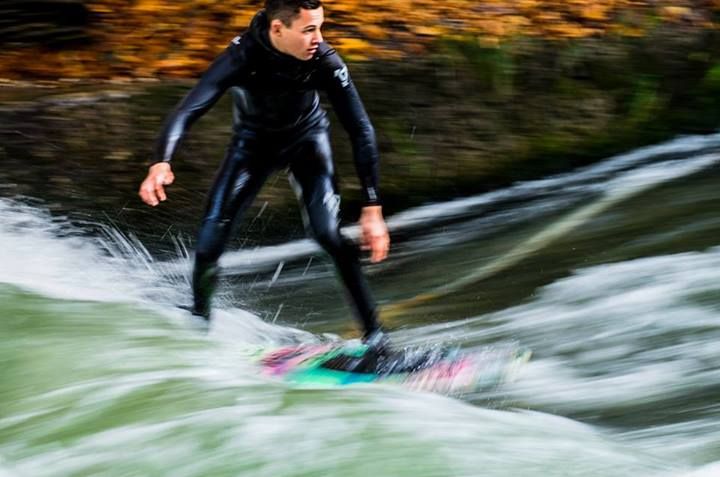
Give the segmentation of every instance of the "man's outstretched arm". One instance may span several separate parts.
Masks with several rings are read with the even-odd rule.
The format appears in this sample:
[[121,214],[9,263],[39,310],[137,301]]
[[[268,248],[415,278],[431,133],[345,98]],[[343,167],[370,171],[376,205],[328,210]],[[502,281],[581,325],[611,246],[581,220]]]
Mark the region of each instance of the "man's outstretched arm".
[[232,84],[233,79],[240,69],[240,62],[231,49],[236,45],[232,45],[217,58],[187,95],[183,98],[175,109],[167,118],[157,143],[155,157],[156,162],[150,167],[147,177],[140,186],[139,194],[143,201],[149,205],[154,206],[167,199],[164,186],[172,184],[175,178],[169,165],[182,139],[192,124],[209,110]]
[[375,132],[358,93],[350,77],[347,67],[335,52],[331,51],[327,58],[330,72],[326,81],[326,93],[340,121],[348,133],[352,144],[354,161],[362,189],[365,202],[360,219],[362,248],[371,251],[371,262],[378,262],[386,259],[389,249],[390,241],[387,227],[383,217],[378,188],[378,168],[379,156]]

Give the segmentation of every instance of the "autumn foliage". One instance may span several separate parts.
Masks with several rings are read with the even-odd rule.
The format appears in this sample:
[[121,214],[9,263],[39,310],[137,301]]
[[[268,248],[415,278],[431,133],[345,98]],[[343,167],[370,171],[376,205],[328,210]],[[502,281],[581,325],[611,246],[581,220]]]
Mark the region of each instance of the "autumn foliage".
[[[326,18],[325,34],[328,41],[349,59],[400,59],[425,52],[440,38],[455,38],[491,46],[519,36],[540,36],[546,38],[564,39],[603,35],[640,36],[659,22],[680,22],[694,28],[714,28],[714,15],[720,12],[720,0],[592,0],[325,0]],[[0,77],[17,79],[96,78],[155,78],[159,76],[195,76],[237,34],[242,33],[262,2],[255,0],[88,0],[85,4],[91,15],[87,44],[79,47],[50,49],[39,45],[21,46],[0,52]]]

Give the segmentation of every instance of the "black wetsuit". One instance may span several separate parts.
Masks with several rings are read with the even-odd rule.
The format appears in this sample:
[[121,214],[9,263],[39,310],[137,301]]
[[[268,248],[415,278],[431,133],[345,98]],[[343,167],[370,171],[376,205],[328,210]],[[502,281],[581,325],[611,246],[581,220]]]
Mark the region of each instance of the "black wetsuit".
[[338,117],[350,135],[356,167],[361,182],[366,205],[378,205],[377,180],[378,154],[374,131],[345,65],[337,53],[323,42],[312,59],[303,62],[276,50],[269,41],[267,18],[262,10],[254,18],[247,33],[234,39],[228,47],[213,63],[168,119],[158,143],[158,161],[170,161],[182,137],[191,124],[211,108],[227,89],[231,89],[234,101],[234,135],[209,195],[206,210],[198,236],[193,277],[194,313],[209,317],[211,296],[217,279],[217,262],[227,242],[234,223],[250,204],[269,175],[281,168],[289,167],[293,184],[304,209],[303,217],[309,230],[334,261],[366,334],[377,330],[376,307],[360,269],[357,247],[340,234],[337,215],[339,205],[328,133],[329,122],[319,100],[317,90],[325,91]]

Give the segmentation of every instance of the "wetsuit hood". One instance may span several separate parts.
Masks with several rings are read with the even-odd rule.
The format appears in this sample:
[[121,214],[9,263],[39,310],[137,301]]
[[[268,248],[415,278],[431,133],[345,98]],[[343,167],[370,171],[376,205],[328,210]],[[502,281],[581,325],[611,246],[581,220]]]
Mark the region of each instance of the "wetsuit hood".
[[270,52],[279,53],[271,44],[269,38],[269,24],[267,16],[264,10],[259,10],[252,19],[249,26],[248,31],[250,35],[257,43]]
[[302,63],[302,61],[280,51],[272,45],[269,35],[269,21],[265,10],[260,10],[252,19],[249,27],[248,32],[256,43],[264,49],[267,54],[271,55],[272,58],[277,60],[284,61],[297,62]]

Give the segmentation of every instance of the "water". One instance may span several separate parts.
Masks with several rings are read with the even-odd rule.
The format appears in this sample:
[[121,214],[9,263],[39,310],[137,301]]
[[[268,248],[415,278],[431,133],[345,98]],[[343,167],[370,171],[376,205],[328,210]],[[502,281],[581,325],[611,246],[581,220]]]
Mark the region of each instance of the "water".
[[[173,305],[187,301],[191,237],[169,228],[168,211],[142,211],[143,217],[163,217],[142,229],[92,207],[94,189],[68,197],[22,181],[6,170],[0,210],[0,476],[318,476],[337,475],[360,476],[603,476],[704,477],[720,475],[720,321],[719,189],[720,135],[682,138],[606,160],[595,166],[473,197],[411,208],[388,218],[395,242],[390,261],[366,268],[398,344],[455,343],[465,347],[517,343],[532,349],[535,355],[514,384],[461,400],[379,386],[326,390],[297,390],[257,375],[249,356],[260,346],[317,341],[323,334],[350,335],[355,331],[331,267],[314,244],[292,233],[268,246],[259,245],[264,230],[242,229],[238,240],[253,244],[224,255],[225,275],[216,319],[207,333]],[[111,190],[102,197],[103,205],[118,200]],[[153,240],[145,240],[151,228],[161,228]],[[254,210],[262,221],[267,207]]]

